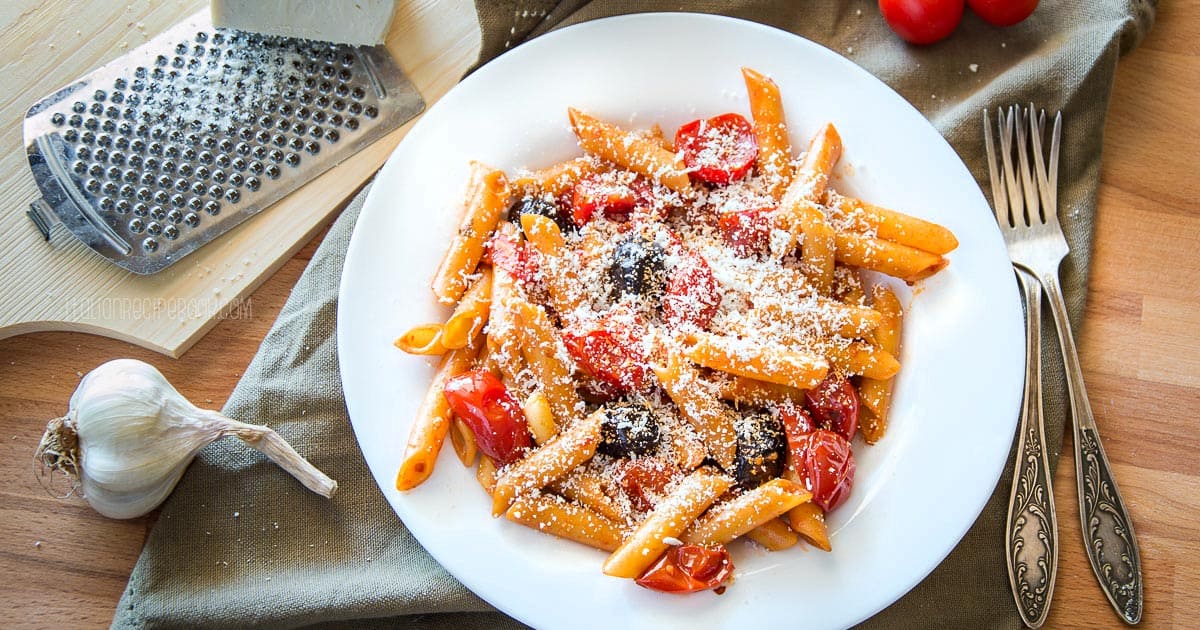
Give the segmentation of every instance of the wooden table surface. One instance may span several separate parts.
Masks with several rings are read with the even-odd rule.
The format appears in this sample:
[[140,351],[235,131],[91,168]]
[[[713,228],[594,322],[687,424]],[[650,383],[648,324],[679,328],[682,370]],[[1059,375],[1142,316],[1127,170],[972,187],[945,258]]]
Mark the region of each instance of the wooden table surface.
[[[1200,195],[1200,45],[1200,1],[1160,2],[1158,24],[1140,48],[1121,62],[1107,125],[1094,259],[1085,320],[1078,342],[1095,416],[1134,520],[1143,555],[1146,590],[1145,627],[1193,627],[1200,616],[1200,441],[1192,415],[1200,405],[1200,209],[1195,201]],[[34,479],[31,456],[47,419],[61,415],[81,375],[108,359],[133,356],[155,364],[191,401],[218,409],[228,397],[314,251],[320,234],[179,360],[171,360],[125,343],[79,333],[41,333],[0,340],[0,575],[7,576],[0,597],[6,627],[95,627],[107,625],[152,523],[151,516],[122,522],[104,519],[78,500],[64,502],[47,495]],[[1048,628],[1120,626],[1096,583],[1082,549],[1069,438],[1055,479],[1061,541],[1060,568]]]

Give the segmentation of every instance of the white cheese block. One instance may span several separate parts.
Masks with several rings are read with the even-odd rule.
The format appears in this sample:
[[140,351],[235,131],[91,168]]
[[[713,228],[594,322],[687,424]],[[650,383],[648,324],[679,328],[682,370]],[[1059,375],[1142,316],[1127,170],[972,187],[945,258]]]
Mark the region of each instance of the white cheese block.
[[372,45],[384,43],[398,0],[211,0],[212,23],[217,27],[256,32],[265,34],[355,45]]

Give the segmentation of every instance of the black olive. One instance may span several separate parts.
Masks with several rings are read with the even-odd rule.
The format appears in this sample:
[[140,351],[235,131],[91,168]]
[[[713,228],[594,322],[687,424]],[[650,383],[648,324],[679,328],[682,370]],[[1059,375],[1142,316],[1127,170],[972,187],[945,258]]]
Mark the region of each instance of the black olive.
[[654,413],[643,403],[615,402],[607,406],[601,422],[601,441],[596,451],[613,457],[623,458],[635,455],[647,455],[655,449],[660,439],[659,427]]
[[568,213],[553,202],[537,196],[521,198],[511,206],[508,212],[508,219],[521,229],[521,217],[525,215],[530,214],[547,217],[554,221],[562,232],[574,230],[575,226]]
[[735,428],[737,443],[733,474],[739,485],[744,488],[752,488],[779,476],[782,472],[785,460],[786,439],[780,423],[773,415],[765,413],[756,413],[744,416],[735,421]]
[[666,284],[664,248],[654,241],[650,236],[636,230],[631,232],[615,246],[609,272],[609,276],[614,288],[615,295],[634,294],[654,300],[660,299]]

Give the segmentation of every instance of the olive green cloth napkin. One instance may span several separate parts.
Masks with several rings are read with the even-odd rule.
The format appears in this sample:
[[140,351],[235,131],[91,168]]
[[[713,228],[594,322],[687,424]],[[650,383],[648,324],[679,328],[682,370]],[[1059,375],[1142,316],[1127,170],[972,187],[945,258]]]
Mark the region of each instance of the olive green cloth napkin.
[[[333,226],[224,409],[231,417],[271,425],[319,467],[341,483],[339,493],[329,501],[308,492],[257,453],[231,443],[216,443],[202,452],[162,510],[118,607],[114,628],[261,626],[488,628],[519,626],[462,587],[422,549],[387,505],[362,460],[345,411],[335,350],[335,313],[341,266],[365,190]],[[1029,20],[1008,29],[993,29],[968,12],[958,31],[946,42],[923,48],[909,47],[887,30],[874,1],[562,0],[477,1],[485,61],[548,29],[625,12],[682,10],[725,14],[777,26],[830,47],[880,77],[921,110],[949,140],[989,194],[981,135],[980,110],[1016,102],[1065,111],[1060,187],[1063,225],[1072,250],[1061,271],[1067,303],[1077,330],[1085,298],[1104,119],[1118,56],[1132,49],[1151,26],[1155,5],[1145,0],[1045,0]],[[1003,553],[1003,518],[1010,481],[1006,474],[978,521],[952,554],[923,583],[863,626],[1007,628],[1020,626],[1009,589]],[[1067,413],[1059,352],[1049,323],[1044,332],[1046,431],[1056,458]]]

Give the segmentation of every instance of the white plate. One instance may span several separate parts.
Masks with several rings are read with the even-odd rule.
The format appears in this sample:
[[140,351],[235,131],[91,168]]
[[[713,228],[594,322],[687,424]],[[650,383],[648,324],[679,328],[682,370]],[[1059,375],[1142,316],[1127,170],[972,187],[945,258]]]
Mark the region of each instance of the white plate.
[[[971,525],[995,487],[1013,437],[1020,398],[1023,352],[1022,324],[1013,273],[991,212],[974,180],[952,149],[917,111],[877,79],[837,54],[784,31],[733,19],[687,14],[640,14],[591,22],[549,34],[506,54],[467,78],[430,109],[393,154],[375,181],[355,230],[343,273],[338,314],[338,349],[344,388],[354,430],[374,477],[397,514],[431,554],[470,589],[506,613],[537,627],[667,628],[679,626],[748,627],[799,623],[812,628],[849,626],[877,612],[908,591],[945,557]],[[688,120],[731,111],[749,113],[740,68],[752,67],[771,75],[781,87],[794,147],[803,147],[819,124],[834,121],[846,148],[836,188],[941,223],[954,231],[961,242],[948,269],[923,285],[906,312],[901,373],[888,434],[878,446],[855,448],[859,467],[852,499],[830,517],[833,553],[795,549],[770,554],[742,544],[735,545],[736,581],[724,595],[665,596],[601,574],[603,553],[490,517],[490,502],[447,445],[429,482],[403,495],[393,485],[412,418],[433,372],[432,361],[399,353],[390,342],[409,325],[445,319],[427,286],[454,226],[470,159],[508,170],[545,166],[579,153],[565,115],[569,104],[609,120],[643,128],[659,121],[667,131]]]

